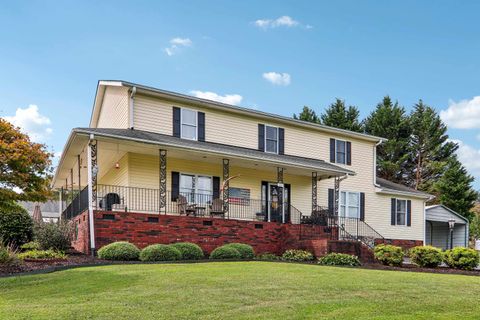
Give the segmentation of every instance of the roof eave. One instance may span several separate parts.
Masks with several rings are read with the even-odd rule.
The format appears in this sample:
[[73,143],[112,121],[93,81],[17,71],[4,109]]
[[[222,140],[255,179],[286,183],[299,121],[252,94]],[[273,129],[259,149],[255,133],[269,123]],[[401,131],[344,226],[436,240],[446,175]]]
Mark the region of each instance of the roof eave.
[[430,200],[436,197],[434,196],[429,194],[423,193],[419,193],[403,191],[380,187],[376,192],[378,193],[387,194],[391,194],[400,195],[418,198],[429,200]]

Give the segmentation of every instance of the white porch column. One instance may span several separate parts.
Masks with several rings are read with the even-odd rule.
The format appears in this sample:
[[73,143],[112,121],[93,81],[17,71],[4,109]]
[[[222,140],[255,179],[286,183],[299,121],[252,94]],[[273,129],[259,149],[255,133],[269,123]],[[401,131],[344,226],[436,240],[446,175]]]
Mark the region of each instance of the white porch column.
[[95,254],[95,245],[94,222],[94,202],[96,202],[96,194],[93,192],[96,192],[96,177],[98,168],[97,167],[97,142],[94,138],[94,134],[91,134],[87,149],[87,161],[88,195],[88,204],[89,224],[90,246],[92,256],[96,255]]

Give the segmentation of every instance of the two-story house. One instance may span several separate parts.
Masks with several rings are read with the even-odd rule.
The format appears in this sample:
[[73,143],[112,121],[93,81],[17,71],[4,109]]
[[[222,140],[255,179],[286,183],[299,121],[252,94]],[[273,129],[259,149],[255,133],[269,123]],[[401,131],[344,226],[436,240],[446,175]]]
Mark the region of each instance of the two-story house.
[[376,177],[376,148],[384,139],[377,137],[297,120],[282,116],[207,100],[122,81],[99,81],[89,127],[73,129],[61,157],[52,185],[62,191],[63,217],[76,222],[75,247],[85,252],[116,240],[127,240],[142,246],[153,243],[168,243],[178,241],[195,241],[207,251],[224,242],[249,242],[259,251],[279,251],[287,246],[306,246],[305,239],[355,241],[371,246],[374,241],[389,241],[406,247],[424,243],[425,225],[424,207],[429,195]]

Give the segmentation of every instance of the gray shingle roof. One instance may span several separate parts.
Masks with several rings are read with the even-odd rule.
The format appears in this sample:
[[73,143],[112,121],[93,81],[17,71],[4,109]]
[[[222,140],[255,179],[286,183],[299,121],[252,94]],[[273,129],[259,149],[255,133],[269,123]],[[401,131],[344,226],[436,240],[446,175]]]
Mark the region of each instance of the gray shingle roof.
[[25,208],[29,213],[31,215],[32,215],[35,207],[38,203],[40,205],[40,209],[43,217],[45,218],[50,217],[59,217],[59,202],[54,200],[50,200],[45,202],[21,201],[18,201],[18,204]]
[[392,182],[382,178],[377,178],[377,184],[381,186],[382,188],[394,191],[411,193],[416,194],[420,196],[430,197],[431,195],[427,193],[420,191],[414,189],[397,183]]
[[334,173],[355,175],[353,171],[331,164],[322,160],[288,155],[281,155],[263,152],[258,150],[209,142],[204,142],[188,140],[162,134],[133,129],[96,128],[75,128],[72,132],[87,134],[95,134],[101,136],[123,139],[132,140],[140,142],[164,145],[188,149],[192,149],[209,152],[256,159],[261,160],[283,163],[295,166],[313,168],[328,171]]

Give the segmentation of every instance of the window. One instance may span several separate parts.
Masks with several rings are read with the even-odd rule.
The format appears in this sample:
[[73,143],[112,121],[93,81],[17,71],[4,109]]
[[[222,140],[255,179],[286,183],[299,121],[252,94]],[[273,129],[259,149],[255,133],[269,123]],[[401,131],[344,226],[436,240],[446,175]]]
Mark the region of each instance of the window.
[[197,112],[192,110],[182,108],[181,111],[181,138],[193,140],[197,140]]
[[211,200],[213,193],[212,181],[212,177],[207,176],[186,174],[180,174],[180,194],[186,197],[188,202],[201,203],[206,203]]
[[346,142],[342,140],[336,140],[336,163],[345,164],[346,164]]
[[359,218],[360,216],[360,194],[357,192],[352,192],[342,191],[340,194],[340,200],[339,198],[340,204],[340,216],[344,217],[355,218]]
[[407,204],[407,200],[401,200],[397,199],[396,202],[396,225],[406,225],[406,220]]
[[274,153],[278,153],[278,128],[269,126],[265,126],[265,151],[267,152]]

